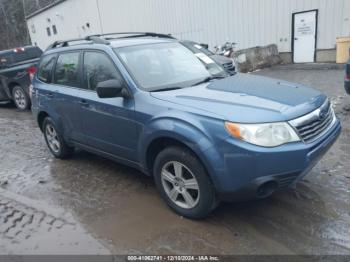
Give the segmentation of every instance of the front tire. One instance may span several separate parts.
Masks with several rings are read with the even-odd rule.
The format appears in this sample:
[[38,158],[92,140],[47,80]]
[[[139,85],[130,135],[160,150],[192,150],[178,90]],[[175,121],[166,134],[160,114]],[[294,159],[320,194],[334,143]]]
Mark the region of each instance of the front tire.
[[31,104],[28,96],[24,90],[21,86],[15,86],[12,91],[12,93],[13,101],[15,105],[19,110],[24,111],[29,109]]
[[49,149],[54,156],[55,157],[59,159],[64,159],[68,158],[73,154],[74,150],[74,148],[68,146],[59,132],[54,123],[50,117],[48,117],[44,120],[42,128],[44,134],[45,140]]
[[209,215],[217,205],[214,187],[204,167],[195,155],[187,149],[179,147],[170,147],[162,151],[156,158],[154,166],[154,174],[156,185],[162,197],[171,209],[180,215],[192,219],[200,219]]

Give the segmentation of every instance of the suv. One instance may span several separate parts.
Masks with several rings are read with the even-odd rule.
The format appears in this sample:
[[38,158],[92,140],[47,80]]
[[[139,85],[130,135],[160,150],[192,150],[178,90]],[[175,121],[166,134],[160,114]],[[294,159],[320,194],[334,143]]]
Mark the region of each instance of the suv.
[[138,169],[146,174],[154,177],[156,185],[165,202],[177,213],[188,218],[204,218],[223,200],[233,201],[254,198],[266,198],[275,192],[293,186],[304,177],[334,143],[341,131],[341,126],[327,97],[318,91],[301,85],[258,76],[243,74],[230,75],[220,66],[203,56],[199,58],[177,41],[162,35],[137,33],[126,36],[119,34],[89,37],[72,42],[55,42],[43,56],[34,82],[32,109],[50,150],[56,158],[68,158],[76,147],[92,152]]
[[18,109],[22,110],[26,110],[30,108],[31,103],[29,94],[30,94],[31,81],[36,71],[37,63],[43,53],[41,49],[35,46],[27,46],[25,47],[17,48],[0,52],[0,101],[13,101]]

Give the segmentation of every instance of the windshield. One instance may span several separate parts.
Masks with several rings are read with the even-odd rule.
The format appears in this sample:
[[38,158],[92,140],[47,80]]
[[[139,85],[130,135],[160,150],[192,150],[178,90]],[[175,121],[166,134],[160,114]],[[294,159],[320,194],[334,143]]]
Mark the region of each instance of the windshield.
[[196,53],[201,52],[207,55],[207,56],[211,56],[214,55],[211,51],[202,46],[201,45],[194,42],[182,42],[183,45],[189,49],[194,53]]
[[149,91],[155,91],[169,88],[182,88],[190,86],[202,80],[214,77],[224,77],[228,76],[224,69],[203,53],[195,55],[188,49],[179,43],[164,43],[117,48],[115,51],[122,60],[129,71],[141,87],[143,89]]

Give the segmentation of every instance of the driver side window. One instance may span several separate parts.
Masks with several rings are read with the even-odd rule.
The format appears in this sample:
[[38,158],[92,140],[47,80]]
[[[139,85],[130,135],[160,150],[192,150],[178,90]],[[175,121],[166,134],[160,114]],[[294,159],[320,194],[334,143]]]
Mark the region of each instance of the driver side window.
[[84,79],[84,88],[88,90],[96,90],[98,83],[110,80],[116,79],[121,80],[120,74],[118,72],[114,64],[105,54],[98,52],[85,52],[84,57],[84,73],[83,71]]

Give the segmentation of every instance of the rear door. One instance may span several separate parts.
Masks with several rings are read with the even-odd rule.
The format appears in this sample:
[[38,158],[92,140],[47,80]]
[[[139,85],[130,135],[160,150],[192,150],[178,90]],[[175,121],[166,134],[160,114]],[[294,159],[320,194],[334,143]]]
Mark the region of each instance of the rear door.
[[83,72],[83,90],[79,90],[80,104],[80,115],[82,123],[82,131],[84,135],[86,143],[90,146],[101,151],[112,154],[121,158],[132,161],[136,160],[136,125],[134,121],[134,100],[130,99],[118,98],[102,99],[97,96],[96,89],[99,82],[115,79],[123,80],[114,63],[106,53],[97,51],[87,51],[84,53]]
[[81,117],[78,112],[80,103],[79,105],[78,89],[81,85],[80,73],[81,67],[81,60],[82,52],[78,51],[72,51],[59,54],[56,65],[54,69],[53,80],[53,85],[50,86],[50,90],[47,94],[48,99],[50,99],[51,107],[53,107],[59,123],[62,123],[65,135],[68,138],[75,141],[82,142],[84,137],[81,133]]
[[32,96],[32,108],[39,109],[39,106],[48,110],[49,108],[49,103],[52,98],[47,94],[51,93],[54,88],[52,85],[52,75],[53,71],[57,58],[57,54],[52,54],[43,57],[39,64],[37,77],[38,81],[36,81],[33,87]]

